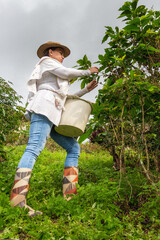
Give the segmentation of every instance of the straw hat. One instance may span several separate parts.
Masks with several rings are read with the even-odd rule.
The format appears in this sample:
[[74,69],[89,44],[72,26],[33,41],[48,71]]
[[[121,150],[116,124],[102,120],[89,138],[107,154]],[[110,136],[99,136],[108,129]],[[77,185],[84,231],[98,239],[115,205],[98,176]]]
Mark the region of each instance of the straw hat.
[[49,41],[43,44],[38,48],[37,53],[38,57],[40,58],[44,56],[44,52],[47,48],[56,47],[62,48],[64,51],[64,57],[67,57],[70,53],[70,49],[67,47],[58,42]]

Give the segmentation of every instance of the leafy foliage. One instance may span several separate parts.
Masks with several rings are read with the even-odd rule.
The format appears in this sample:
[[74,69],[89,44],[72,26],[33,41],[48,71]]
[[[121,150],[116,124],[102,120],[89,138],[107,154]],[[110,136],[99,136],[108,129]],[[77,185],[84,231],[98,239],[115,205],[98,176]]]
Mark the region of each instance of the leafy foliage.
[[[86,70],[90,68],[91,66],[91,60],[90,62],[88,58],[85,54],[83,58],[84,59],[80,59],[77,61],[78,65],[76,67],[79,69],[84,69],[82,70],[86,69]],[[80,77],[73,80],[73,82],[78,79],[80,82],[81,80],[81,88],[83,89],[85,86],[86,85],[93,80],[93,76],[82,76],[84,77]],[[100,77],[95,74],[94,77],[95,80],[96,78],[98,82]]]
[[0,155],[2,155],[4,154],[3,147],[3,142],[6,141],[6,137],[12,133],[12,131],[17,130],[21,121],[22,114],[23,110],[23,108],[19,106],[22,97],[18,95],[15,91],[11,86],[12,84],[11,82],[7,82],[2,78],[0,78],[0,123],[1,127],[0,134]]
[[160,233],[159,229],[160,223],[159,219],[160,217],[160,200],[156,193],[155,187],[150,187],[146,182],[144,175],[136,170],[129,170],[129,175],[122,180],[121,186],[119,189],[119,172],[115,172],[112,168],[112,158],[107,151],[100,148],[93,144],[83,145],[79,161],[79,176],[78,195],[74,196],[69,202],[63,199],[62,192],[62,188],[63,170],[65,154],[64,150],[54,148],[54,154],[45,148],[38,158],[32,174],[30,185],[30,190],[27,199],[27,204],[37,210],[41,210],[44,215],[31,218],[27,217],[27,211],[18,207],[10,208],[9,198],[12,185],[17,165],[26,145],[13,148],[7,146],[8,156],[8,161],[1,162],[0,187],[1,191],[0,200],[0,239],[34,239],[38,240],[43,239],[78,239],[90,240],[115,239],[157,239]]
[[[117,152],[120,157],[120,164],[124,169],[125,163],[125,148],[129,148],[137,152],[137,158],[149,181],[153,184],[153,180],[149,173],[149,168],[155,168],[160,171],[159,159],[160,155],[160,150],[159,146],[160,138],[160,75],[160,36],[159,38],[160,11],[149,10],[143,5],[138,6],[138,0],[126,1],[123,6],[118,10],[121,12],[119,18],[124,18],[125,26],[121,30],[116,26],[114,30],[112,27],[106,26],[106,31],[102,43],[107,43],[107,47],[104,50],[104,55],[98,55],[99,60],[100,72],[104,79],[104,86],[99,92],[93,113],[94,117],[90,123],[87,138],[92,131],[102,128],[106,130],[99,134],[99,138],[103,139],[103,141],[106,147],[115,146]],[[83,135],[80,140],[83,139]]]

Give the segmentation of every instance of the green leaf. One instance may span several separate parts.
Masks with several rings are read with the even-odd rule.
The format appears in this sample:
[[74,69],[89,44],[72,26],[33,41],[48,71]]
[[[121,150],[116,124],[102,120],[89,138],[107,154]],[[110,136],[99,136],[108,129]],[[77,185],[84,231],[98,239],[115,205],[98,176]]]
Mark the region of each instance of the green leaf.
[[112,36],[111,35],[115,34],[114,33],[114,31],[112,27],[106,26],[105,28],[107,29],[105,35],[102,40],[102,44],[103,43],[106,41],[107,41],[108,38]]
[[105,35],[102,40],[102,43],[106,42],[109,37],[109,34],[105,34]]
[[126,19],[122,21],[130,20],[131,15],[131,11],[129,10],[125,10],[127,11],[123,11],[118,18],[122,18],[127,16],[127,19]]
[[99,60],[103,61],[105,58],[103,55],[98,55]]
[[149,50],[160,53],[160,50],[155,48],[151,46],[147,48],[149,49],[147,50]]
[[121,8],[119,8],[119,11],[130,10],[131,3],[128,1],[127,0]]
[[110,33],[111,35],[111,33],[114,34],[114,31],[112,27],[108,26],[104,27],[108,30],[106,32]]
[[137,17],[135,18],[127,23],[129,24],[127,25],[136,25],[140,24],[140,20],[139,17]]
[[125,27],[123,29],[129,32],[139,32],[140,30],[140,28],[135,25],[131,24],[132,25],[128,25]]
[[108,78],[106,81],[106,85],[109,86],[110,86],[114,83],[112,79]]
[[153,66],[160,66],[160,62],[158,63],[153,64]]
[[125,59],[126,55],[124,55],[124,56],[120,58],[118,57],[111,57],[117,61],[120,61],[121,62]]
[[116,83],[121,84],[123,84],[123,79],[121,78],[117,80]]
[[90,135],[92,133],[93,129],[91,128],[89,128],[84,134],[79,137],[78,142],[79,144],[86,140]]
[[131,5],[133,10],[135,10],[137,6],[139,0],[132,0],[132,1]]
[[157,92],[158,88],[156,86],[152,86],[148,88],[148,91],[153,92]]
[[85,81],[84,79],[81,83],[81,88],[82,90],[85,86]]
[[88,59],[86,55],[84,55],[83,60],[84,64],[87,64],[88,63]]
[[83,61],[84,60],[80,59],[76,62],[81,66],[83,65]]

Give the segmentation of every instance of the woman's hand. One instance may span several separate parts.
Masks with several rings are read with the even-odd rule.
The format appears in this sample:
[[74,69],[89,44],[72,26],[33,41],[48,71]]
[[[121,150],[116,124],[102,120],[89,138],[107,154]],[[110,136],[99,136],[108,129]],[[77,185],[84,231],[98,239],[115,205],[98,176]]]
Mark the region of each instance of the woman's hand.
[[89,92],[98,86],[98,84],[96,80],[92,80],[91,82],[87,84],[87,88],[88,92]]
[[91,71],[91,74],[98,73],[99,71],[97,67],[92,67],[88,69]]

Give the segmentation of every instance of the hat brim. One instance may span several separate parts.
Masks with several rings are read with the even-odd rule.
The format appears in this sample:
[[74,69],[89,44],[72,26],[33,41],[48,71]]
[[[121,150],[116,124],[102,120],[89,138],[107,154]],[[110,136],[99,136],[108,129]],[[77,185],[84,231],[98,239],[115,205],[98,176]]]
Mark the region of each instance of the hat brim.
[[37,52],[37,56],[40,58],[42,58],[44,55],[45,50],[52,47],[58,47],[63,49],[64,51],[64,57],[66,57],[70,55],[70,49],[67,47],[59,43],[55,42],[48,42],[44,44],[43,44],[38,48]]

